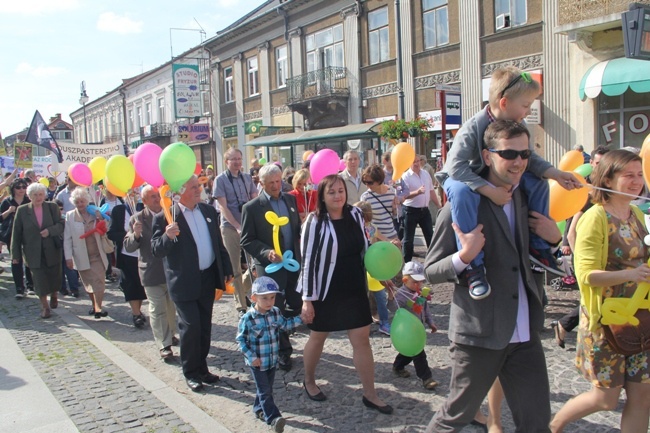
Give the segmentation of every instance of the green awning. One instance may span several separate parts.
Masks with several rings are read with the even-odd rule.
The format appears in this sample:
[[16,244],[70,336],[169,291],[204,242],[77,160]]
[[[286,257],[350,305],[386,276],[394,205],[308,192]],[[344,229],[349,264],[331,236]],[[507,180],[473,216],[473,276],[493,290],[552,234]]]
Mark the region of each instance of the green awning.
[[379,137],[377,131],[381,122],[369,123],[355,124],[338,127],[298,132],[259,137],[247,142],[245,146],[266,146],[270,147],[285,146],[293,144],[301,144],[318,142],[341,141],[354,139],[375,138]]
[[579,91],[579,96],[583,101],[587,98],[596,98],[601,92],[608,96],[616,96],[622,94],[629,89],[637,93],[645,93],[650,92],[650,61],[625,58],[615,58],[617,59],[608,60],[597,63],[586,72],[581,81]]

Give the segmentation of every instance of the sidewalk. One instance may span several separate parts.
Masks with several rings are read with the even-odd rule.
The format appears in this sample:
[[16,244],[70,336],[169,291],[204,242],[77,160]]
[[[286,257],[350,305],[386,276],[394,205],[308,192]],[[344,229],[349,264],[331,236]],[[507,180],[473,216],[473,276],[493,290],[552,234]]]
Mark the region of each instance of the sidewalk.
[[[266,426],[254,418],[250,409],[256,390],[234,340],[237,320],[231,297],[224,297],[214,304],[212,347],[208,359],[210,369],[221,377],[221,381],[200,394],[190,392],[184,382],[179,364],[160,361],[149,327],[139,331],[132,326],[130,312],[120,291],[112,284],[107,291],[105,305],[110,317],[99,321],[86,315],[89,305],[88,297],[62,299],[49,320],[38,319],[38,300],[34,297],[16,301],[10,274],[6,271],[0,278],[0,342],[3,349],[0,361],[0,432],[171,432],[266,432]],[[432,311],[440,332],[427,336],[427,355],[439,388],[434,392],[425,391],[414,374],[409,379],[395,378],[390,368],[396,354],[388,337],[378,333],[376,324],[371,327],[371,342],[375,359],[375,377],[379,395],[396,409],[391,417],[364,408],[361,402],[361,388],[352,364],[351,349],[345,333],[332,333],[326,344],[317,372],[319,384],[329,400],[321,404],[307,399],[302,388],[302,351],[309,333],[303,326],[292,337],[294,348],[294,368],[289,372],[277,371],[274,391],[276,403],[287,420],[286,432],[422,432],[435,411],[442,405],[449,390],[450,371],[447,332],[452,285],[435,286]],[[566,351],[554,345],[552,332],[548,330],[542,335],[550,376],[552,411],[556,412],[568,399],[590,387],[573,368],[575,334],[568,335]],[[600,413],[573,424],[564,431],[596,433],[616,431],[620,418],[620,406],[617,411]],[[576,305],[578,293],[549,291],[548,323]],[[506,432],[515,430],[508,409],[504,403],[503,421]],[[416,247],[419,259],[425,255],[424,247]],[[470,426],[463,432],[477,432],[481,430]]]

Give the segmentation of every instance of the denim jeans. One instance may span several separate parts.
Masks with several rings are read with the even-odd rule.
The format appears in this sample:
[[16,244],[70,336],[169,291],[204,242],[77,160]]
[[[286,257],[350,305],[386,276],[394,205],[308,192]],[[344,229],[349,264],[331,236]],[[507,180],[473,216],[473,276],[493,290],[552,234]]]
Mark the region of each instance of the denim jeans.
[[258,368],[250,366],[250,369],[256,385],[256,396],[253,407],[253,412],[256,413],[262,410],[267,424],[271,424],[274,419],[281,416],[281,414],[274,402],[272,392],[276,368],[272,368],[268,370],[263,371]]
[[387,295],[386,288],[378,291],[373,291],[373,295],[374,295],[377,306],[377,312],[379,319],[381,325],[388,324],[389,314],[387,304]]
[[67,278],[69,291],[72,293],[79,293],[79,275],[77,270],[73,269],[69,269],[66,264],[65,258],[63,258],[63,270],[61,291],[65,293],[66,285],[66,280]]

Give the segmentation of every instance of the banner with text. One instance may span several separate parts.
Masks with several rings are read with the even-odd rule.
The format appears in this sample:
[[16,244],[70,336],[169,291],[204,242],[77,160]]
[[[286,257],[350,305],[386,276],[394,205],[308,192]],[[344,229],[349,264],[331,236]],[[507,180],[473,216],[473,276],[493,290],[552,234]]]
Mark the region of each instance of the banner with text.
[[194,123],[196,124],[182,125],[178,125],[178,140],[187,143],[199,141],[204,141],[210,139],[210,128],[209,124],[205,123]]
[[98,156],[104,157],[108,160],[112,155],[124,155],[124,147],[121,142],[117,142],[105,144],[81,144],[61,142],[59,143],[63,156],[63,162],[57,164],[54,161],[54,170],[59,171],[66,172],[69,166],[74,163],[79,163],[88,164],[94,158]]
[[201,104],[201,98],[199,74],[199,69],[198,65],[177,64],[173,64],[172,73],[173,71],[173,86],[175,114],[175,118],[190,118],[202,115]]

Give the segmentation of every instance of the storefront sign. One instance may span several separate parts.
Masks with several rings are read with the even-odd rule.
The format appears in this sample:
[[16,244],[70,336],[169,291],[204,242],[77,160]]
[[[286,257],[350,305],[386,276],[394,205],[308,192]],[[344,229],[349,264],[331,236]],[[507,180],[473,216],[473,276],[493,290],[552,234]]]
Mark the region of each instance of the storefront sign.
[[623,113],[623,122],[621,126],[621,112],[603,113],[599,116],[600,121],[599,136],[598,144],[603,144],[608,145],[613,144],[620,147],[629,146],[640,148],[645,138],[650,132],[650,111],[645,110],[641,111],[627,111]]
[[175,112],[175,118],[190,118],[202,115],[201,104],[201,94],[199,84],[199,69],[198,65],[194,65],[174,64],[172,69],[173,75],[173,85]]
[[[433,111],[420,112],[418,117],[422,117],[431,119],[430,125],[431,123],[430,131],[442,131],[442,110],[431,110]],[[445,125],[447,130],[454,129],[459,129],[459,124],[449,124]]]
[[222,135],[224,139],[225,138],[235,137],[238,135],[237,130],[237,125],[230,125],[232,126],[227,126],[223,127],[222,131]]
[[259,132],[261,126],[262,128],[262,120],[254,120],[256,121],[245,122],[245,134],[258,134]]
[[178,140],[186,143],[198,141],[205,141],[210,139],[210,128],[209,124],[205,123],[195,123],[197,124],[183,125],[178,125]]

